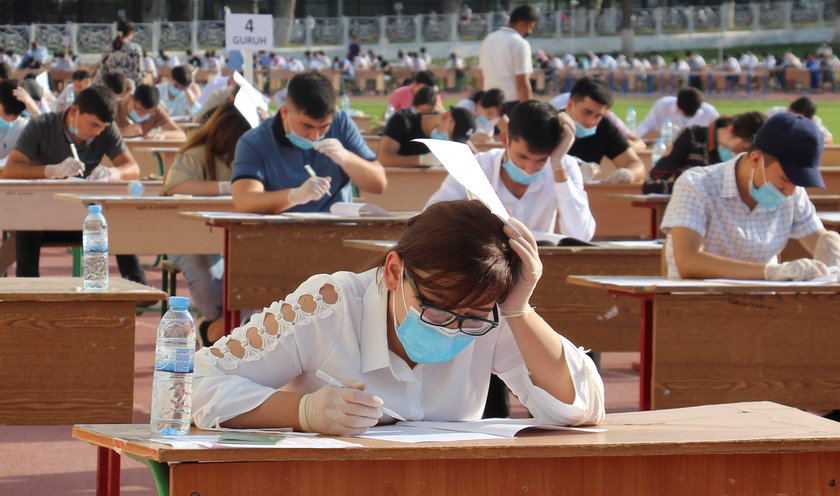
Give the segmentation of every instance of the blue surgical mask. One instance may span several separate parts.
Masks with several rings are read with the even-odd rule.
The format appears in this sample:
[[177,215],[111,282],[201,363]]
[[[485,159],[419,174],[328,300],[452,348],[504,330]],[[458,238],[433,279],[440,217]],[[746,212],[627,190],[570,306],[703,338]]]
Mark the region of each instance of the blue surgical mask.
[[409,111],[411,114],[415,114],[416,116],[417,112],[416,109],[412,107],[409,107]]
[[719,156],[721,160],[725,162],[731,160],[734,156],[734,152],[730,149],[726,147],[722,146],[718,146],[717,151]]
[[4,131],[12,128],[14,123],[10,122],[9,122],[2,118],[0,118],[0,131]]
[[775,210],[785,202],[788,197],[774,186],[771,182],[767,181],[761,187],[757,188],[753,184],[754,169],[750,176],[749,187],[751,196],[759,205],[763,206],[769,210]]
[[575,134],[576,138],[586,138],[594,135],[597,130],[597,126],[589,128],[586,128],[576,121],[575,122]]
[[489,126],[491,122],[486,116],[482,115],[478,115],[477,119],[479,123],[483,126]]
[[293,145],[303,150],[309,150],[313,148],[315,144],[323,139],[325,135],[320,136],[317,140],[313,141],[307,138],[298,135],[292,131],[291,131],[286,134],[286,136]]
[[150,119],[152,114],[148,114],[142,117],[139,116],[135,110],[131,110],[129,113],[130,118],[136,123],[141,123],[146,121]]
[[169,86],[169,90],[170,94],[174,97],[178,97],[182,94],[184,90],[182,89],[177,88],[171,85]]
[[21,114],[21,116],[26,117],[31,117],[31,115],[27,110],[23,110]]
[[690,118],[687,117],[680,113],[678,113],[678,115],[683,126],[689,123]]
[[430,136],[431,139],[444,140],[449,140],[449,136],[448,133],[440,131],[436,129],[433,129]]
[[517,166],[509,159],[501,164],[511,178],[514,182],[524,185],[529,185],[541,176],[546,168],[544,168],[533,174],[529,174],[525,172]]
[[[475,336],[468,335],[453,329],[446,329],[423,322],[420,317],[420,313],[415,307],[407,308],[407,313],[399,327],[396,323],[396,319],[394,315],[394,322],[396,333],[408,356],[413,362],[420,364],[440,363],[450,361],[475,339]],[[403,295],[403,301],[405,307],[405,291],[401,275],[400,284]],[[395,316],[395,306],[391,308]],[[392,305],[396,299],[392,296]]]

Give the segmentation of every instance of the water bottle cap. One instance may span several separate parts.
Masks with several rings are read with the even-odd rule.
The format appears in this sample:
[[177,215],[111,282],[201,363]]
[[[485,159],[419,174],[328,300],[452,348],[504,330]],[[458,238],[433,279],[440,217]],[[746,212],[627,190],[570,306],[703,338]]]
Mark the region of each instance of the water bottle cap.
[[88,208],[89,213],[96,214],[102,213],[101,212],[101,206],[99,205],[89,205]]
[[171,296],[169,299],[169,305],[172,307],[177,307],[188,308],[190,300],[189,297],[177,296]]
[[657,138],[655,142],[655,144],[664,144],[664,142],[662,138]]

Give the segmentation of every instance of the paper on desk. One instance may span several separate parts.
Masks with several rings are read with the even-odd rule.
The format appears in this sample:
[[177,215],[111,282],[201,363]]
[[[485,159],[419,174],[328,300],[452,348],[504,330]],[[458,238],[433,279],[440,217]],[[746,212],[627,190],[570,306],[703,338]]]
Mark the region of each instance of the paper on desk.
[[706,281],[722,284],[727,284],[735,286],[742,285],[757,285],[770,286],[791,287],[812,286],[827,285],[840,283],[840,268],[833,266],[828,268],[830,272],[827,276],[822,276],[806,281],[780,281],[758,280],[750,280],[728,279],[723,278],[715,279],[709,279]]
[[393,215],[381,207],[373,204],[360,202],[336,202],[330,206],[330,212],[337,215],[347,217],[369,216],[388,217]]
[[186,435],[184,436],[162,436],[148,439],[152,442],[166,444],[178,449],[202,449],[225,448],[315,448],[339,448],[359,446],[358,444],[327,437],[295,436],[289,436],[273,445],[259,444],[218,444],[219,435]]
[[502,437],[490,434],[468,432],[450,431],[439,429],[408,426],[401,425],[398,423],[394,425],[380,426],[371,428],[356,437],[388,441],[410,443],[433,442],[447,442],[481,440],[496,439],[502,439]]
[[556,430],[589,433],[604,432],[608,429],[601,428],[554,426],[553,425],[537,424],[533,419],[484,419],[479,421],[461,422],[441,422],[415,421],[399,422],[395,425],[374,427],[369,429],[358,437],[410,443],[429,442],[445,442],[512,438],[525,431],[542,430]]
[[504,220],[508,220],[510,216],[484,173],[481,169],[471,150],[467,145],[452,141],[432,139],[415,139],[415,141],[425,144],[452,177],[465,187],[467,191],[483,203],[495,214]]
[[611,246],[632,247],[639,248],[652,247],[656,247],[661,248],[663,243],[659,240],[628,240],[626,241],[613,241],[598,243],[599,246]]

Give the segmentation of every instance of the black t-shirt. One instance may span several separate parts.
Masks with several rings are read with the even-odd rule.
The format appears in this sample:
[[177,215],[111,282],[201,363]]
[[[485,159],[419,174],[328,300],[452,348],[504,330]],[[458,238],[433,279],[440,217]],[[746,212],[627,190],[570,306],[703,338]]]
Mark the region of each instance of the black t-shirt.
[[407,108],[396,112],[388,121],[384,134],[398,142],[401,145],[397,154],[405,156],[420,155],[428,152],[428,146],[411,140],[421,138],[427,138],[422,129],[422,114],[413,113],[411,109]]
[[621,154],[628,149],[629,145],[625,137],[621,134],[619,130],[608,118],[603,117],[597,127],[595,134],[589,137],[583,138],[576,138],[574,143],[569,152],[569,154],[587,162],[599,163],[604,155],[611,159]]

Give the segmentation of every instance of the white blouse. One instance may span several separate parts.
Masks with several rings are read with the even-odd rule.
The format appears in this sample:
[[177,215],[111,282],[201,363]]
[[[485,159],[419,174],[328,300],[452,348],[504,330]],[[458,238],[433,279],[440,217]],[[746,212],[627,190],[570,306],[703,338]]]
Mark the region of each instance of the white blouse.
[[[603,383],[594,364],[584,352],[562,336],[566,359],[576,390],[574,404],[563,403],[533,384],[510,329],[503,318],[498,327],[477,338],[450,362],[417,365],[413,368],[387,348],[387,293],[375,268],[360,274],[345,272],[311,277],[283,301],[277,301],[213,346],[225,355],[219,359],[206,347],[196,354],[192,421],[200,428],[210,428],[256,408],[277,390],[310,393],[326,385],[313,374],[319,369],[343,381],[359,381],[367,383],[367,391],[382,398],[385,404],[409,420],[454,421],[478,420],[483,412],[491,372],[498,374],[540,423],[575,425],[600,423],[604,417]],[[238,340],[244,344],[245,358],[236,358],[227,347],[230,340]],[[279,332],[270,335],[262,324],[267,319],[277,319]],[[249,342],[258,333],[261,340],[256,347]]]

